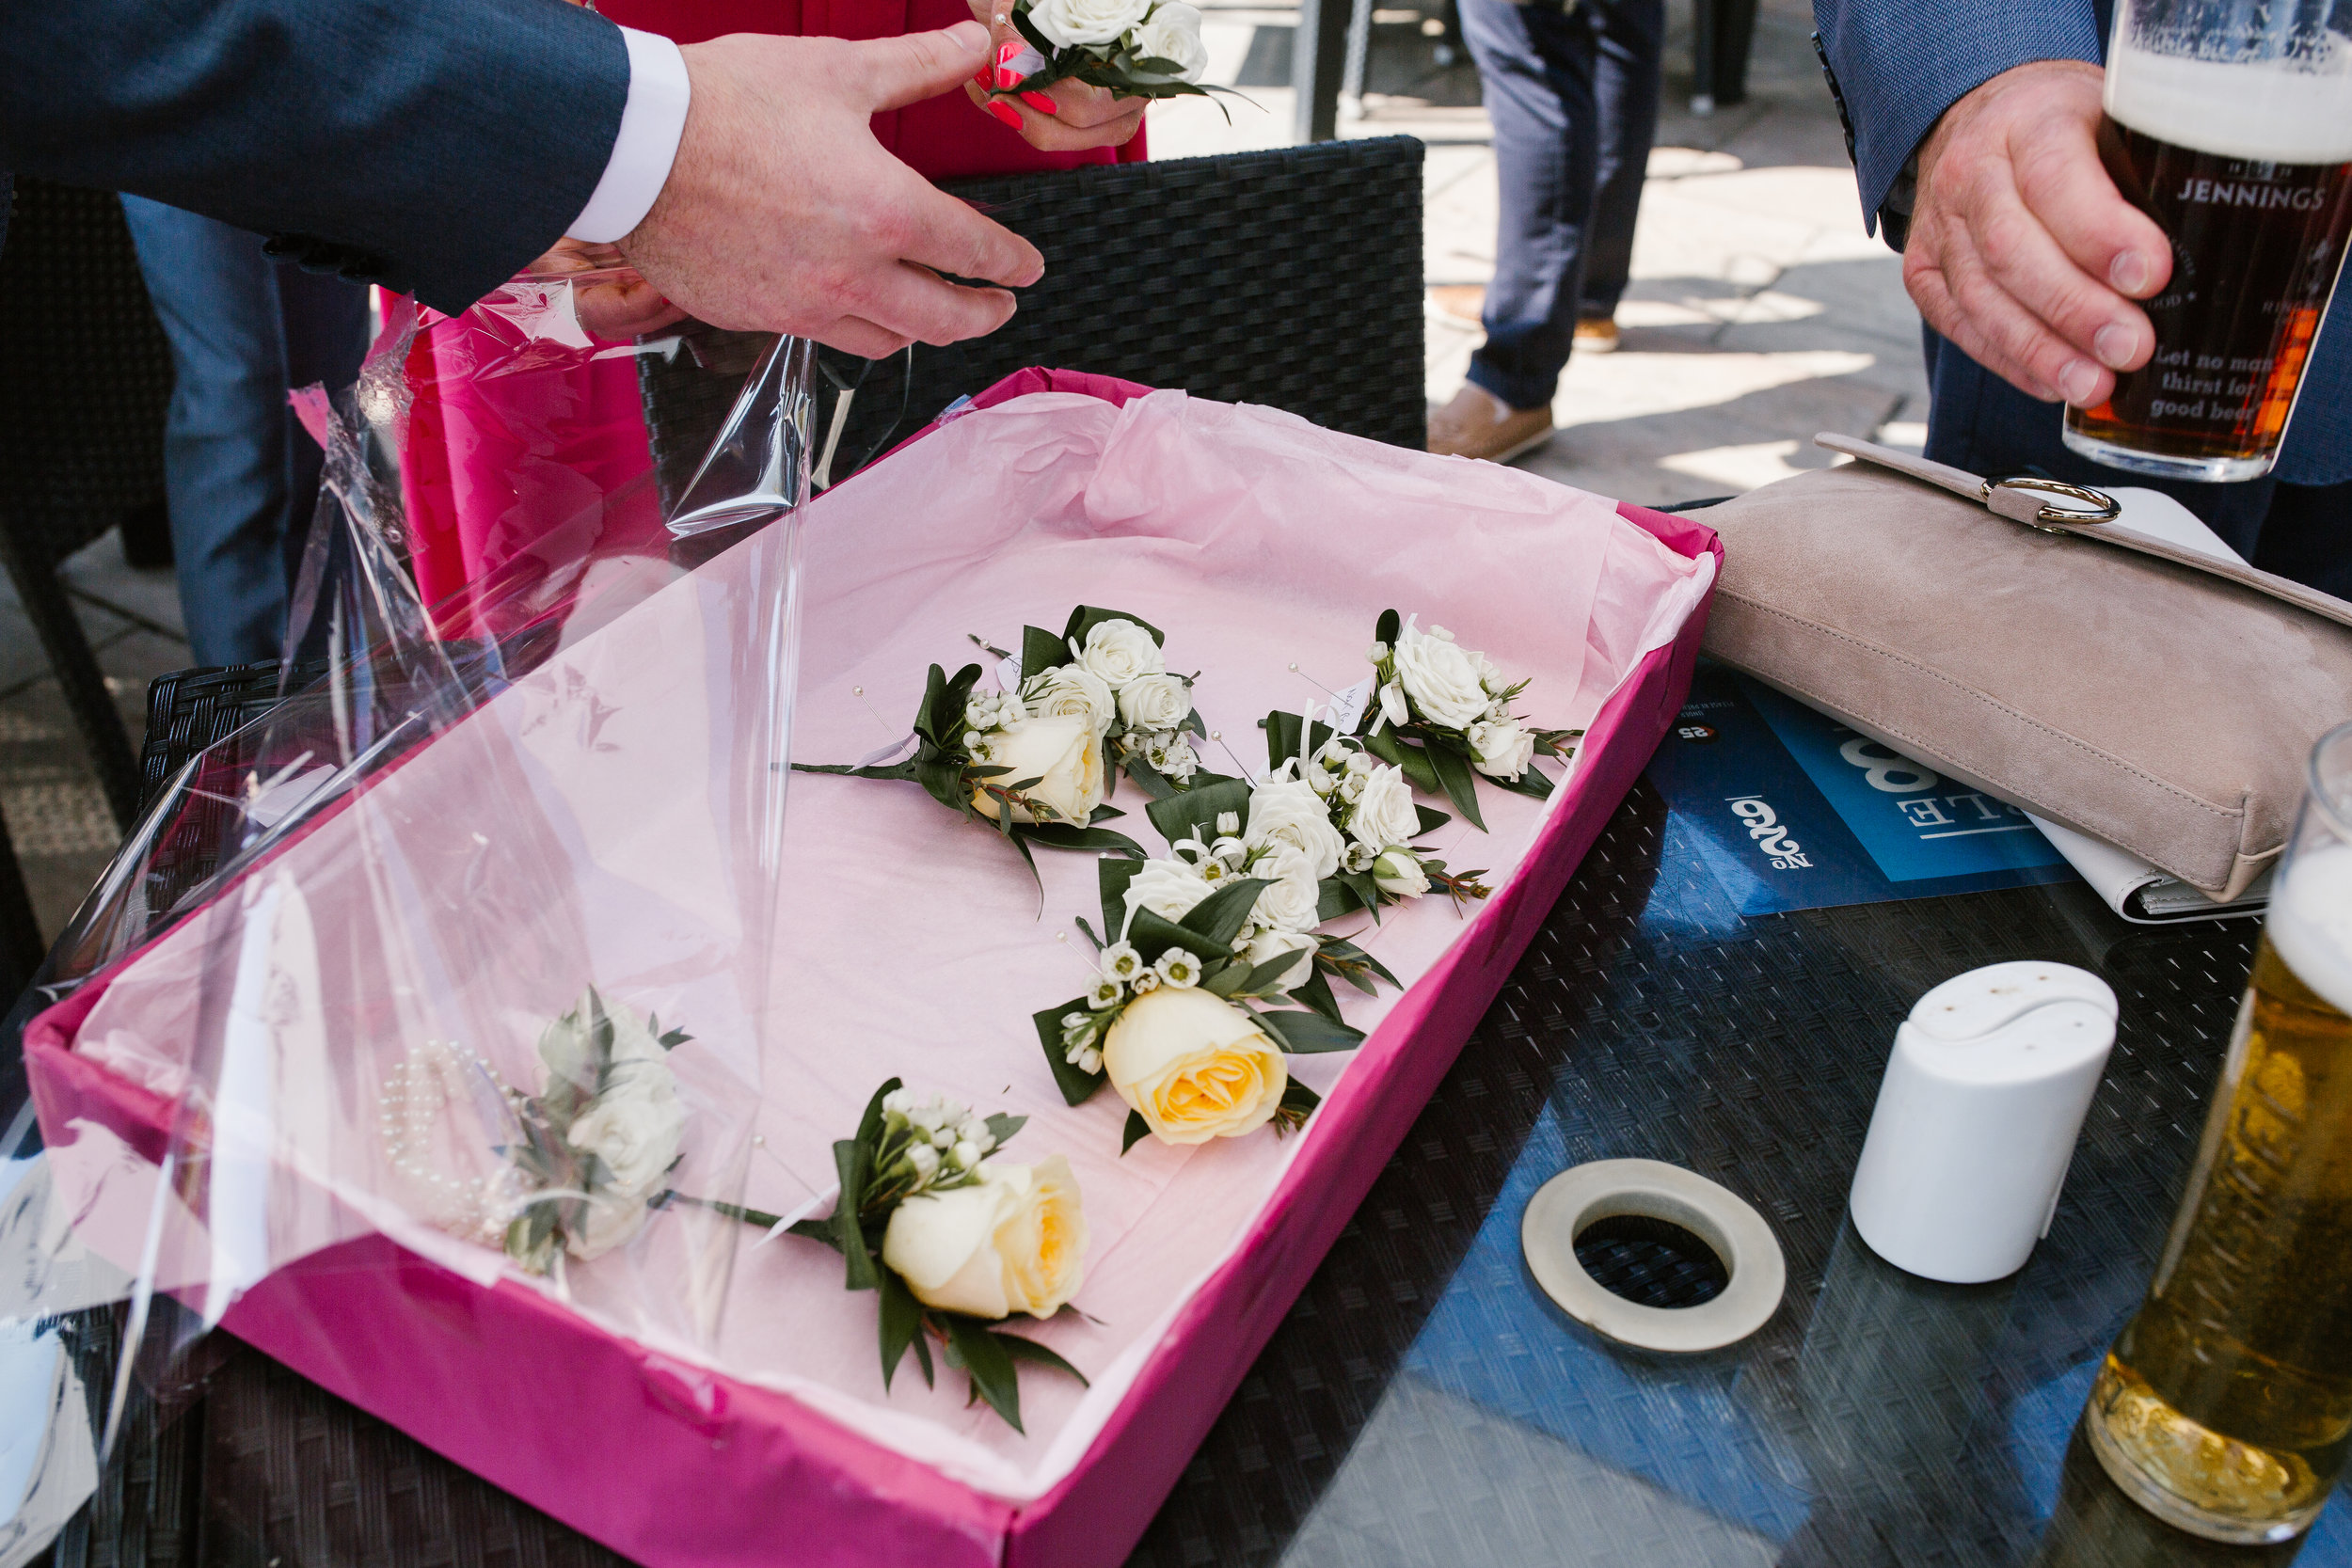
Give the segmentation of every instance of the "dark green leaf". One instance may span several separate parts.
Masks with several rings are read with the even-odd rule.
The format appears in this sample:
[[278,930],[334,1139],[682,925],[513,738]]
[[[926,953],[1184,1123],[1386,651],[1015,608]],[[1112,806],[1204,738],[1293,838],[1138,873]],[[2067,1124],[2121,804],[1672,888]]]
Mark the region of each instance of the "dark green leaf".
[[1073,657],[1066,646],[1050,632],[1035,626],[1024,626],[1021,647],[1021,676],[1025,687],[1030,677],[1071,662]]
[[[1266,734],[1269,768],[1279,768],[1284,763],[1299,754],[1302,716],[1277,710],[1268,714],[1262,726]],[[1310,747],[1318,752],[1335,733],[1328,724],[1316,721],[1310,732]]]
[[994,1337],[1011,1356],[1018,1360],[1029,1360],[1063,1372],[1075,1379],[1083,1386],[1090,1386],[1088,1379],[1070,1362],[1041,1343],[1002,1330],[995,1332]]
[[1548,799],[1553,790],[1552,781],[1531,764],[1518,781],[1489,780],[1499,787],[1540,800]]
[[1436,831],[1453,819],[1449,814],[1417,803],[1415,808],[1419,817],[1420,825],[1414,836],[1422,836]]
[[915,726],[917,734],[936,744],[943,745],[949,743],[950,734],[943,731],[939,723],[939,711],[947,683],[943,668],[935,663],[929,667],[924,696],[918,705]]
[[1139,1112],[1131,1109],[1123,1128],[1121,1156],[1130,1149],[1140,1139],[1149,1134],[1149,1124]]
[[1150,800],[1164,800],[1180,793],[1178,786],[1157,771],[1139,752],[1128,752],[1121,757],[1120,769],[1143,789]]
[[1216,826],[1218,816],[1228,811],[1236,815],[1243,826],[1247,826],[1250,787],[1246,780],[1235,779],[1204,787],[1198,787],[1150,802],[1145,811],[1152,825],[1171,846],[1184,838],[1198,837],[1205,844],[1218,837]]
[[1068,1104],[1076,1105],[1086,1101],[1101,1085],[1104,1078],[1100,1071],[1089,1074],[1066,1060],[1061,1040],[1061,1017],[1073,1011],[1085,1012],[1089,1010],[1084,999],[1080,998],[1033,1014],[1033,1020],[1054,1079]]
[[1295,1119],[1295,1123],[1302,1123],[1322,1101],[1322,1097],[1311,1087],[1294,1077],[1289,1080],[1279,1104],[1281,1113]]
[[1121,817],[1126,814],[1122,811],[1106,804],[1098,804],[1089,816],[1089,823],[1096,824]]
[[[1303,953],[1284,953],[1248,969],[1246,978],[1232,991],[1222,994],[1273,995],[1275,983],[1302,960]],[[1238,960],[1232,968],[1238,970],[1245,966]],[[1311,958],[1306,958],[1308,968],[1312,969]]]
[[1398,611],[1392,608],[1382,611],[1375,624],[1375,641],[1388,644],[1393,649],[1401,630],[1402,622]]
[[880,1271],[880,1303],[878,1322],[881,1358],[885,1389],[889,1389],[896,1369],[910,1346],[922,1333],[923,1307],[899,1275],[886,1268]]
[[1147,962],[1154,962],[1171,946],[1180,946],[1201,960],[1204,968],[1213,961],[1230,957],[1230,939],[1222,949],[1200,931],[1172,923],[1149,909],[1137,907],[1127,925],[1127,938]]
[[930,1348],[928,1337],[918,1332],[913,1342],[919,1369],[928,1388],[935,1386],[934,1369]]
[[962,768],[949,752],[928,750],[905,765],[909,777],[943,804],[960,811],[970,810],[971,792],[965,784]]
[[1365,1037],[1360,1032],[1313,1012],[1283,1009],[1255,1012],[1256,1018],[1275,1038],[1278,1045],[1286,1051],[1301,1054],[1355,1050],[1361,1045]]
[[946,1330],[949,1342],[971,1379],[974,1391],[1017,1432],[1022,1432],[1017,1374],[1012,1357],[980,1320],[956,1313],[941,1313],[936,1315]]
[[1359,945],[1343,938],[1327,937],[1321,941],[1321,953],[1328,959],[1350,965],[1362,965],[1395,989],[1404,989],[1396,977],[1378,958]]
[[1030,844],[1033,830],[1025,824],[1024,831],[1015,832],[1007,828],[1005,835],[1021,855],[1037,886],[1040,899],[1039,919],[1043,914],[1045,895],[1041,876],[1038,872]]
[[1143,847],[1125,835],[1109,829],[1076,827],[1066,823],[1017,824],[1012,835],[1048,848],[1075,851],[1107,851],[1138,863],[1148,857]]
[[852,1291],[875,1289],[879,1278],[860,1224],[858,1198],[863,1194],[870,1173],[871,1145],[855,1139],[835,1141],[834,1148],[841,1189],[830,1222],[834,1231],[834,1244],[846,1259],[845,1288]]
[[1476,776],[1468,760],[1462,753],[1443,745],[1430,744],[1422,750],[1434,768],[1443,791],[1465,818],[1482,832],[1486,831],[1476,801]]
[[1361,906],[1372,912],[1376,924],[1380,919],[1380,898],[1375,877],[1369,871],[1350,873],[1343,873],[1340,879],[1346,885]]
[[1212,948],[1207,953],[1195,946],[1191,950],[1205,959],[1229,954],[1233,941],[1248,919],[1261,891],[1271,884],[1267,879],[1241,878],[1230,880],[1187,912],[1180,924],[1184,929],[1198,933]]
[[1336,1000],[1331,991],[1327,975],[1320,966],[1310,963],[1310,978],[1291,989],[1290,995],[1331,1022],[1343,1025]]
[[[1408,782],[1415,787],[1426,793],[1438,793],[1441,787],[1435,767],[1426,749],[1406,744],[1392,728],[1384,728],[1375,734],[1369,734],[1363,736],[1367,751],[1384,761],[1400,767]],[[1375,703],[1370,711],[1377,711]]]
[[1318,923],[1326,923],[1343,916],[1363,906],[1361,898],[1345,874],[1325,879],[1320,882],[1317,915]]
[[1247,989],[1254,971],[1246,960],[1237,958],[1229,961],[1214,965],[1203,963],[1200,989],[1224,998],[1232,998]]
[[861,1117],[855,1134],[856,1141],[870,1152],[880,1140],[884,1117],[884,1101],[889,1095],[903,1086],[900,1079],[894,1076],[883,1082],[871,1097]]
[[1105,859],[1098,864],[1098,880],[1104,927],[1102,938],[1097,943],[1098,948],[1118,940],[1125,923],[1125,893],[1141,863],[1132,860]]
[[[1084,916],[1075,916],[1073,921],[1089,942],[1098,955],[1107,944],[1103,936],[1099,935]],[[1136,863],[1123,863],[1132,865]]]

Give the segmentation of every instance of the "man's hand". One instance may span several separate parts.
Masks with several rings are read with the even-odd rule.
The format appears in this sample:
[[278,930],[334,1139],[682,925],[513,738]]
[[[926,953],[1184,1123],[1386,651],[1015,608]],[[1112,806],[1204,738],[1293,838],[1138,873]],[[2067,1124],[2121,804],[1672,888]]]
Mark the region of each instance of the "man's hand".
[[1979,362],[2034,397],[2092,407],[2109,397],[2116,371],[2141,367],[2154,349],[2153,328],[2133,301],[2154,295],[2169,278],[2170,248],[2158,225],[2123,199],[2098,156],[2102,71],[2082,61],[2042,61],[2016,67],[1990,80],[1952,105],[1920,146],[1916,200],[1902,263],[1906,287],[1928,323]]
[[[1003,120],[1033,146],[1052,152],[1122,146],[1140,129],[1149,100],[1118,96],[1106,89],[1067,78],[1044,91],[992,99],[979,82],[966,81],[963,90],[976,104]],[[1008,0],[967,0],[975,19],[991,27],[989,68],[1027,46],[1013,24]]]
[[1014,299],[1003,290],[951,285],[938,272],[1023,287],[1042,276],[1042,259],[1030,244],[926,182],[875,141],[869,116],[936,95],[969,78],[986,57],[987,31],[975,22],[941,31],[870,41],[736,35],[683,48],[692,90],[689,116],[669,178],[643,223],[620,242],[620,250],[670,301],[716,326],[796,333],[866,357],[884,357],[916,340],[939,345],[993,331],[1013,314]]

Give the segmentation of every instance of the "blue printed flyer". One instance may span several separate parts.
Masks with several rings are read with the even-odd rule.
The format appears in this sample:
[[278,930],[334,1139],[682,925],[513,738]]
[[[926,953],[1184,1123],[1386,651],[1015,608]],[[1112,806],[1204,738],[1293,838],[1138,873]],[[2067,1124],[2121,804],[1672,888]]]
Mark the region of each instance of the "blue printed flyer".
[[1694,834],[1708,868],[1745,914],[1977,892],[2068,880],[2075,873],[2018,809],[1950,780],[1808,707],[1712,662],[1702,662],[1677,721],[1648,766],[1646,774]]

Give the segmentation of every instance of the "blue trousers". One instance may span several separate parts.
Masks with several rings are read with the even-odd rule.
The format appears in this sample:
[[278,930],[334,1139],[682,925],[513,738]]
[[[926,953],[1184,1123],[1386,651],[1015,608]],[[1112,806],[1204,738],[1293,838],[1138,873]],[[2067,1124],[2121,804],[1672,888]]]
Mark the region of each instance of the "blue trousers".
[[1931,395],[1926,456],[1990,477],[2027,472],[2095,487],[2138,487],[2165,491],[2199,516],[2233,549],[2262,568],[2352,599],[2352,483],[2300,486],[2267,478],[2234,483],[2171,482],[2134,474],[2083,457],[2064,446],[2060,434],[2062,406],[2031,398],[1988,371],[1931,328],[1923,327],[1924,354]]
[[167,490],[181,602],[193,656],[201,664],[232,664],[277,658],[284,644],[289,593],[315,507],[323,455],[286,404],[289,389],[320,381],[337,391],[354,382],[366,347],[368,310],[365,287],[340,277],[312,275],[262,255],[261,236],[140,198],[125,196],[123,206],[149,291],[172,349],[175,381],[165,430]]
[[1502,198],[1495,276],[1486,293],[1484,322],[1487,341],[1472,358],[1469,379],[1516,409],[1549,405],[1570,353],[1577,318],[1613,315],[1627,280],[1642,185],[1658,117],[1664,10],[1662,0],[1581,0],[1565,11],[1555,0],[1518,6],[1504,0],[1458,0],[1463,35],[1477,66],[1493,132]]

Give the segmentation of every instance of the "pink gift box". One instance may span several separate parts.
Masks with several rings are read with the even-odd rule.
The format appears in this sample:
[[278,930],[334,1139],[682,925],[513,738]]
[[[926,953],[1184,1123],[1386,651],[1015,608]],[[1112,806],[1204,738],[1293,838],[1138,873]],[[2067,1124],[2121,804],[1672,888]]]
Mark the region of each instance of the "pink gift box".
[[[641,1562],[705,1567],[736,1563],[1111,1564],[1121,1560],[1435,1087],[1683,702],[1699,645],[1706,604],[1702,591],[1608,684],[1572,771],[1548,806],[1524,818],[1525,847],[1477,916],[1440,944],[1327,1089],[1326,1101],[1238,1232],[1151,1336],[1129,1343],[1103,1408],[1061,1413],[1073,1455],[1026,1496],[917,1457],[852,1404],[804,1397],[612,1334],[514,1278],[482,1283],[375,1234],[314,1252],[251,1287],[225,1319],[236,1335],[497,1484]],[[1602,504],[1511,471],[1409,455],[1250,411],[1145,398],[1147,389],[1098,377],[1029,370],[975,399],[1027,453],[1046,448],[1038,433],[1101,428],[1072,392],[1123,409],[1111,438],[1143,450],[1131,472],[1097,472],[1095,485],[1145,473],[1170,443],[1232,436],[1237,468],[1290,441],[1305,454],[1397,473],[1400,489],[1502,495],[1512,506],[1590,530]],[[173,1101],[85,1050],[84,1025],[150,955],[140,954],[34,1021],[25,1041],[43,1132],[52,1148],[71,1148],[84,1121],[105,1127],[150,1162],[162,1158]],[[1713,567],[1722,555],[1711,531],[1682,518],[1621,505],[1614,513],[1675,557]],[[912,460],[904,449],[809,512],[813,538],[860,493],[873,505]],[[986,451],[989,431],[975,426],[936,450]],[[1465,641],[1514,667],[1507,646],[1465,631]],[[841,1297],[841,1316],[870,1312],[870,1297]],[[1613,608],[1623,626],[1643,626],[1642,605]],[[905,787],[827,779],[826,787],[886,790]],[[1363,638],[1385,600],[1361,604]],[[1107,587],[1092,602],[1126,602]]]

